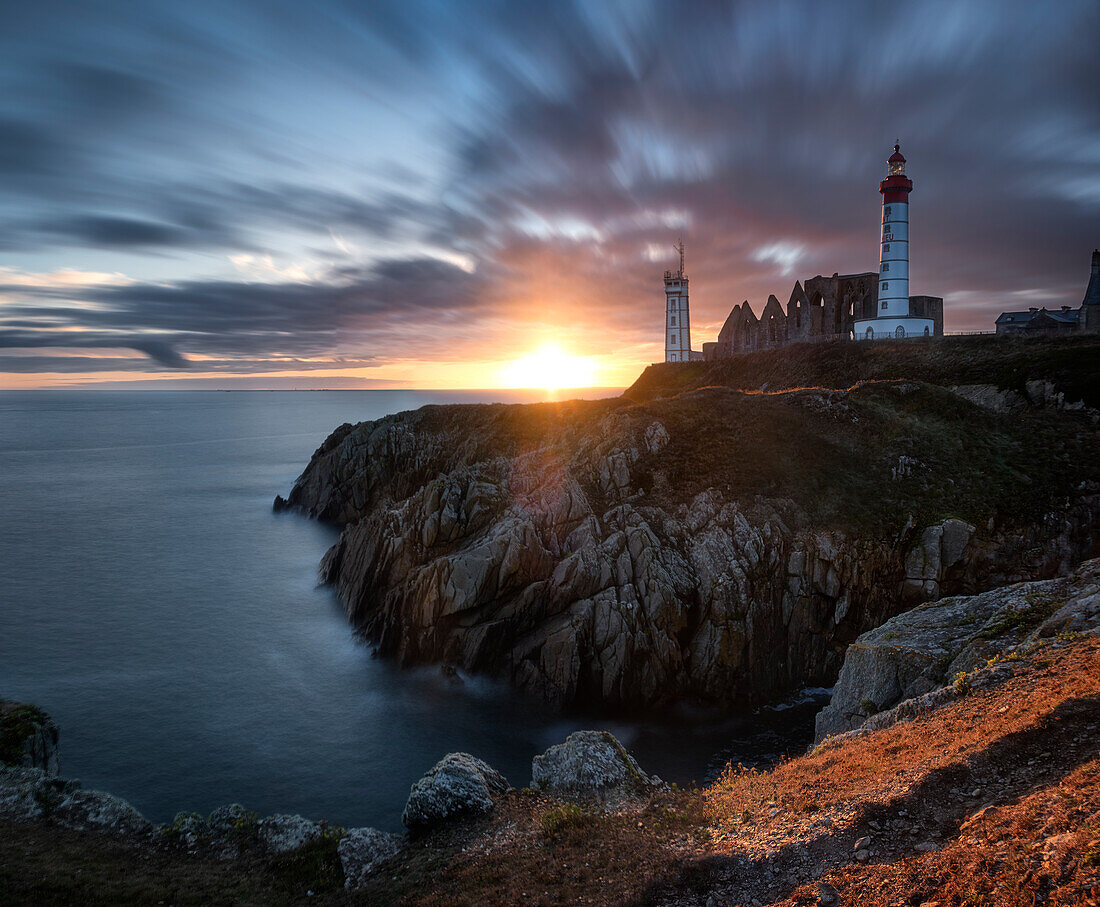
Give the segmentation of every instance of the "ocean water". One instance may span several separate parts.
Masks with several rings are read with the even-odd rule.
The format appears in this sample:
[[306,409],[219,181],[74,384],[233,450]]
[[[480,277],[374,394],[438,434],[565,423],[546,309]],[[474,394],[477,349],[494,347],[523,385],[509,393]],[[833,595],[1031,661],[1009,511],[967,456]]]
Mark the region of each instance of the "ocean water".
[[314,450],[334,427],[430,403],[538,399],[535,393],[360,391],[324,392],[0,391],[0,696],[39,704],[60,723],[64,774],[126,798],[153,821],[169,822],[179,810],[205,812],[234,801],[263,814],[289,812],[343,823],[397,829],[410,785],[448,751],[464,750],[486,759],[519,787],[530,781],[530,758],[582,726],[608,728],[633,749],[644,769],[681,783],[702,782],[730,759],[753,765],[806,745],[821,694],[807,695],[783,707],[735,716],[686,709],[642,723],[556,715],[494,681],[476,677],[449,680],[435,667],[400,670],[355,637],[330,589],[316,585],[317,563],[337,534],[297,514],[273,514],[272,498],[286,493]]

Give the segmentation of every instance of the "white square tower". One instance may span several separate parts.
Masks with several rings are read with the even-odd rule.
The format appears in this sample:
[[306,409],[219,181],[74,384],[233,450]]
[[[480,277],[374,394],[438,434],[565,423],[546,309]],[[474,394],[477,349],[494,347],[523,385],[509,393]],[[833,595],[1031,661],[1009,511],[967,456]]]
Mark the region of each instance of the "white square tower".
[[684,247],[682,238],[676,248],[679,254],[679,270],[675,272],[666,269],[664,277],[666,300],[665,357],[665,362],[686,362],[692,359],[690,331],[688,280],[684,272]]

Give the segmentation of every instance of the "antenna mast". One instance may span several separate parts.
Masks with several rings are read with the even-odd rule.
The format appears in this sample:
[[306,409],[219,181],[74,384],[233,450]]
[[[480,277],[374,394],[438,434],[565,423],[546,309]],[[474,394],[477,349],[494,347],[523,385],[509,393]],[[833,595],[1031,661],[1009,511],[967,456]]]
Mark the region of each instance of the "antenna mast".
[[679,270],[678,275],[681,279],[684,277],[685,263],[685,249],[682,234],[678,243],[674,248],[679,254]]

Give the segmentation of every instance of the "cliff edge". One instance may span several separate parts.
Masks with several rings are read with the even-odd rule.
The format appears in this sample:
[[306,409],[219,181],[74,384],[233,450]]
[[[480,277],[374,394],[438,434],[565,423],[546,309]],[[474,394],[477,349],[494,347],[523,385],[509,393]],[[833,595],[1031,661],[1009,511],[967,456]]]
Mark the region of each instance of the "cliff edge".
[[785,359],[741,357],[737,369],[820,376],[827,353],[857,359],[847,374],[834,362],[833,386],[744,390],[730,386],[681,389],[650,376],[620,399],[543,404],[434,406],[337,429],[320,447],[282,506],[340,525],[342,536],[321,562],[322,578],[335,586],[349,618],[382,652],[407,663],[437,661],[499,676],[554,703],[640,709],[687,696],[718,702],[768,699],[800,685],[832,683],[848,643],[895,614],[926,600],[1063,574],[1097,550],[1100,503],[1096,457],[1097,413],[1068,394],[1095,365],[1095,344],[1047,344],[1020,353],[998,346],[975,367],[975,355],[945,340],[926,375],[944,383],[908,378],[844,381],[867,370],[866,355],[843,344],[785,350]]

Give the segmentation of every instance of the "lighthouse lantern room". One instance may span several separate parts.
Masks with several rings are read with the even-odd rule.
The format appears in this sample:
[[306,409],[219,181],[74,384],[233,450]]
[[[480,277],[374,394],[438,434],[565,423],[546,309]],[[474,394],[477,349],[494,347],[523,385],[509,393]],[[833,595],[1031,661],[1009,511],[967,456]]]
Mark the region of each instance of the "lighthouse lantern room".
[[878,291],[878,305],[876,317],[856,319],[853,323],[853,333],[856,340],[896,339],[931,336],[934,331],[933,319],[910,316],[909,277],[909,196],[914,184],[906,175],[906,160],[900,151],[900,145],[895,144],[893,153],[889,158],[887,176],[879,183],[882,197],[882,225],[880,239],[880,261]]

